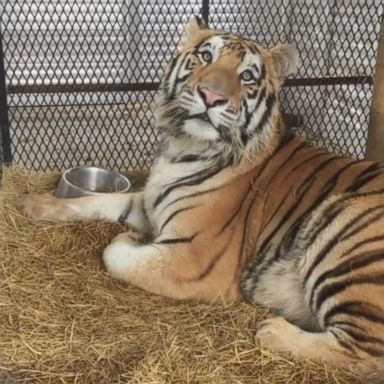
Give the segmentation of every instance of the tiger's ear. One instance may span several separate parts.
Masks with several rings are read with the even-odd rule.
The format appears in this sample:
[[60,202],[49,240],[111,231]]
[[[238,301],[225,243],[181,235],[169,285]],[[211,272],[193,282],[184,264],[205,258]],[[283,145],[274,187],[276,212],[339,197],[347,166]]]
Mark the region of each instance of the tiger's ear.
[[296,72],[299,64],[299,57],[297,51],[295,47],[289,44],[283,44],[275,47],[270,50],[272,57],[273,64],[276,75],[278,78],[283,79],[289,75]]
[[179,49],[183,47],[189,40],[191,40],[199,34],[199,32],[203,30],[208,28],[205,23],[200,17],[196,16],[192,16],[188,22],[185,26],[178,47]]

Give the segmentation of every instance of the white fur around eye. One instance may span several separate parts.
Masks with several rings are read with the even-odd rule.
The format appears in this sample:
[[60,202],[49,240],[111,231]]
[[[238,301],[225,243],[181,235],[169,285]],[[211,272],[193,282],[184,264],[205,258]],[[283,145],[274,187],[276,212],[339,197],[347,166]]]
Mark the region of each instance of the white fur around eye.
[[201,56],[202,53],[209,52],[211,55],[211,62],[215,61],[218,57],[221,49],[224,45],[224,43],[223,39],[219,36],[213,36],[205,41],[201,46],[199,49],[199,59],[205,63],[209,62],[205,60]]
[[[245,56],[242,63],[240,65],[238,69],[238,72],[239,76],[246,71],[250,70],[257,79],[259,73],[261,72],[262,62],[261,57],[257,54],[253,54],[249,52],[245,55]],[[255,66],[256,66],[259,72],[257,73],[256,69],[255,71],[250,69]]]
[[258,75],[259,74],[254,72],[256,71],[251,69],[246,69],[242,72],[241,72],[239,76],[241,80],[244,84],[250,84],[254,83],[257,79]]
[[207,50],[202,50],[202,51],[198,53],[199,58],[202,63],[205,64],[210,64],[212,62],[213,58],[213,56],[211,52]]

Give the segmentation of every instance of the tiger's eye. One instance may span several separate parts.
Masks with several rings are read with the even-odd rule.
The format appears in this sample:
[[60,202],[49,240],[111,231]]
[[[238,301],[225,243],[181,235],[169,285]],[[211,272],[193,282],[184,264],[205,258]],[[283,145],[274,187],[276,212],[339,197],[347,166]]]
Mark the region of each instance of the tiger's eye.
[[243,81],[248,82],[252,80],[254,80],[254,78],[253,74],[250,70],[247,70],[243,71],[240,75],[240,77]]
[[201,57],[204,62],[209,63],[212,61],[212,54],[210,52],[206,51],[205,51],[201,53]]

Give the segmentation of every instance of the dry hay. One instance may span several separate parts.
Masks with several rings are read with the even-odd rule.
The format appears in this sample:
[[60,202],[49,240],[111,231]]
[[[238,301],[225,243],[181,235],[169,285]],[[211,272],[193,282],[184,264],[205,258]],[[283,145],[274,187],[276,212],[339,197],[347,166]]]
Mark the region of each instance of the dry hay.
[[57,181],[57,174],[31,173],[15,167],[5,170],[2,191],[0,195],[0,249],[1,265],[0,300],[0,380],[11,383],[207,383],[276,383],[287,384],[310,383],[359,383],[357,377],[349,373],[328,369],[322,365],[311,362],[293,362],[258,349],[251,341],[256,322],[266,316],[266,311],[244,304],[179,302],[150,294],[107,276],[100,262],[102,250],[112,237],[126,229],[121,225],[102,222],[84,223],[70,223],[34,222],[22,216],[14,207],[14,201],[20,194],[42,192],[54,189]]

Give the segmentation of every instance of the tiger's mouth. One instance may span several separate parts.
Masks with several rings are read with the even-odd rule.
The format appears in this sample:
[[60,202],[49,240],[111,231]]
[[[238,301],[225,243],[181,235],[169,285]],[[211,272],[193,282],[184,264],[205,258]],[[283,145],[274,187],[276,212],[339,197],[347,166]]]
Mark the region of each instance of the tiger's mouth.
[[190,115],[187,119],[187,120],[192,119],[198,119],[202,121],[210,124],[213,125],[213,124],[207,112],[202,112],[204,113],[193,114],[195,115]]

